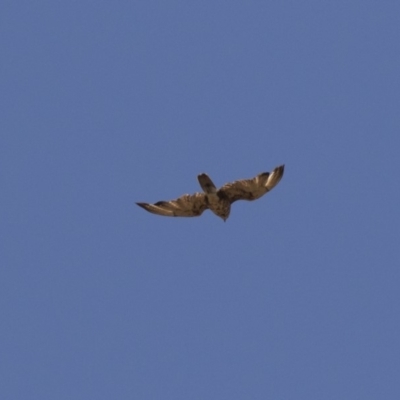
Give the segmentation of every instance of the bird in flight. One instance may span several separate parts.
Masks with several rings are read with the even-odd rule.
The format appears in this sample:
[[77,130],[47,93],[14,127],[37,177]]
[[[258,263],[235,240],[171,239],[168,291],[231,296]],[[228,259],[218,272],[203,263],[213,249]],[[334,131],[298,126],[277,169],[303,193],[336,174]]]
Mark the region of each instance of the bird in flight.
[[261,173],[252,179],[238,180],[224,185],[218,190],[209,176],[204,173],[198,175],[198,180],[203,191],[202,193],[196,193],[192,195],[185,194],[175,200],[167,201],[160,201],[153,204],[145,203],[135,203],[139,206],[151,213],[164,216],[181,217],[191,217],[200,216],[206,209],[210,209],[213,213],[220,217],[225,221],[229,216],[232,203],[238,200],[255,200],[261,197],[272,189],[278,184],[282,177],[284,172],[284,164],[275,168],[271,173],[267,172]]

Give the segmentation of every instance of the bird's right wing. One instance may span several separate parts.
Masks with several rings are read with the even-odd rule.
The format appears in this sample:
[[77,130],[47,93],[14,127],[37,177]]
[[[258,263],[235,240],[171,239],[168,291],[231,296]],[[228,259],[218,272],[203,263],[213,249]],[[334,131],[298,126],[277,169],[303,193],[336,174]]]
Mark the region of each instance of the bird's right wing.
[[267,172],[262,173],[251,179],[240,180],[226,184],[219,189],[218,194],[223,197],[228,199],[232,203],[238,200],[255,200],[259,198],[275,187],[278,184],[282,177],[284,172],[284,165],[275,168],[271,173]]
[[192,195],[185,194],[177,199],[169,201],[160,201],[156,203],[152,204],[144,203],[135,203],[143,208],[149,212],[159,215],[165,216],[180,217],[191,217],[200,216],[208,207],[206,196],[204,193],[196,193]]

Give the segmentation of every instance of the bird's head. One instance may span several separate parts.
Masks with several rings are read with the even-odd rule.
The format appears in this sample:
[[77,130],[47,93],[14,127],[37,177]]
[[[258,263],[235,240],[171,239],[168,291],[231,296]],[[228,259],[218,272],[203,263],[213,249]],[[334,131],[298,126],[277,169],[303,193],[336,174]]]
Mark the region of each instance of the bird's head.
[[225,223],[228,218],[230,213],[230,210],[227,210],[226,212],[220,215],[218,215],[222,218]]

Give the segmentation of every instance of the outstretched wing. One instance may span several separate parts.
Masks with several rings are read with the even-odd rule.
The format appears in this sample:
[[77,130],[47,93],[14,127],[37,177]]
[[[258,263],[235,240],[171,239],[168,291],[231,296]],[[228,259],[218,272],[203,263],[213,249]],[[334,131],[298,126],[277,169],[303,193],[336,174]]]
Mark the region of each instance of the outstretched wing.
[[273,170],[270,174],[269,172],[262,173],[251,179],[245,180],[240,180],[226,184],[219,189],[218,193],[221,197],[225,197],[232,203],[238,200],[254,200],[259,198],[276,186],[282,178],[284,171],[284,165],[281,165]]
[[182,196],[175,200],[167,201],[160,201],[154,204],[142,203],[135,203],[143,208],[149,212],[159,215],[165,216],[182,217],[191,217],[200,216],[208,207],[206,197],[204,193],[196,193],[192,195],[186,194]]

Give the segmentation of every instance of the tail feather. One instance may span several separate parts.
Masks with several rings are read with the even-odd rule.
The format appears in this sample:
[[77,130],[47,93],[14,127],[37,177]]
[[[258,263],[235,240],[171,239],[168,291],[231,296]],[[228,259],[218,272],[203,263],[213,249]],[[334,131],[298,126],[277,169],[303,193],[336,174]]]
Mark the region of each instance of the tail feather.
[[208,194],[216,193],[217,189],[213,182],[212,181],[207,174],[203,173],[203,174],[198,175],[198,180],[203,191]]

